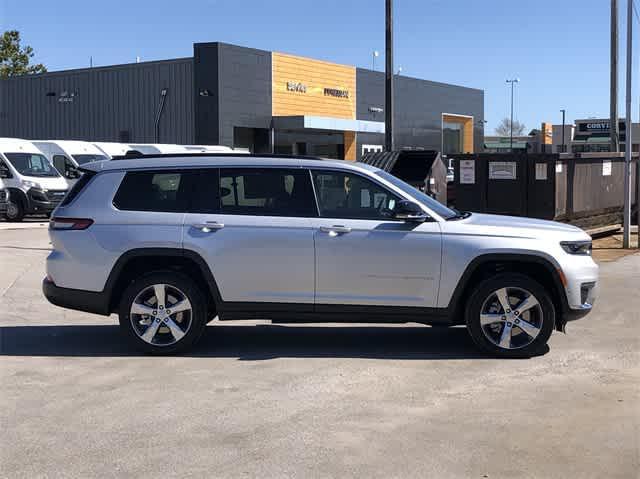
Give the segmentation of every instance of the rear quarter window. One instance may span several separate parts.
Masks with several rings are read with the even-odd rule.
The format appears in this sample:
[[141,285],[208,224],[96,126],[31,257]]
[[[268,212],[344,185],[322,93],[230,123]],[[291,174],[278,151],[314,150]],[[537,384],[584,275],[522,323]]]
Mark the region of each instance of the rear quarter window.
[[87,186],[90,181],[96,174],[95,172],[88,171],[83,174],[67,193],[64,198],[60,205],[65,206],[71,203],[80,193]]
[[187,196],[189,189],[188,185],[189,175],[183,171],[143,171],[127,172],[113,200],[114,206],[120,210],[135,211],[176,212],[183,212],[187,211],[188,200]]

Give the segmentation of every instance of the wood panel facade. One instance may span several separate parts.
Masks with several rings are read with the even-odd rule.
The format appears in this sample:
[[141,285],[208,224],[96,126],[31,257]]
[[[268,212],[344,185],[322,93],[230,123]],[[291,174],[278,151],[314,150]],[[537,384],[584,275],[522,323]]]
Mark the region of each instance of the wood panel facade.
[[356,119],[356,71],[354,67],[274,52],[272,56],[272,116],[292,116],[303,115],[350,119]]

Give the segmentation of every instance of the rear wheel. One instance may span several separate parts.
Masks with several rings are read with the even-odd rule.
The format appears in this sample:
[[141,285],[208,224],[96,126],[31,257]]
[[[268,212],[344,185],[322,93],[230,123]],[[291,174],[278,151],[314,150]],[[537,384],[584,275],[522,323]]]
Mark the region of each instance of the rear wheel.
[[486,280],[479,284],[469,300],[466,310],[466,324],[472,339],[482,349],[497,357],[514,358],[525,358],[540,354],[544,349],[554,328],[555,320],[555,310],[550,295],[539,283],[524,275],[512,273],[505,273]]
[[207,321],[207,313],[204,299],[198,286],[188,277],[176,272],[157,272],[143,276],[130,284],[124,292],[120,307],[119,319],[122,330],[138,349],[154,354],[171,354],[185,351],[196,343],[203,333]]
[[21,222],[25,215],[25,211],[23,206],[21,202],[19,201],[16,202],[10,201],[7,206],[7,211],[6,209],[5,217],[7,221],[16,222]]

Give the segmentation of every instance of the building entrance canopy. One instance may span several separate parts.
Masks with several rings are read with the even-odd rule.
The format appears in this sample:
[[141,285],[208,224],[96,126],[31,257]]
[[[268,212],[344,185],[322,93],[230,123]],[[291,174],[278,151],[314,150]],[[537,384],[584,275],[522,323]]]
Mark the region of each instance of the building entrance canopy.
[[338,118],[302,115],[298,116],[273,116],[273,128],[277,130],[313,130],[336,131],[344,131],[364,133],[375,133],[384,134],[385,130],[384,122],[361,120],[344,119]]

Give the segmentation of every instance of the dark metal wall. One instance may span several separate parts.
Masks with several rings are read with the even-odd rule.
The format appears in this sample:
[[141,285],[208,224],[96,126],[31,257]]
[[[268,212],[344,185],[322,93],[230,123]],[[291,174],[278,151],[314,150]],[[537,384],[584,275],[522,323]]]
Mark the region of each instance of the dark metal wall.
[[[203,43],[194,45],[195,113],[196,117],[195,132],[196,143],[234,146],[234,127],[270,129],[272,106],[272,89],[271,52],[215,42],[217,43]],[[201,93],[205,88],[215,93],[212,97],[202,96]]]
[[[481,150],[483,139],[483,127],[481,122],[484,118],[484,92],[480,90],[401,76],[397,76],[394,83],[395,91],[395,144],[398,149],[405,147],[418,147],[438,151],[442,149],[442,113],[467,115],[474,117],[474,146],[477,151]],[[361,120],[384,121],[384,111],[380,112],[375,111],[376,108],[384,110],[384,73],[363,69],[357,69],[357,118]],[[360,159],[363,144],[384,144],[384,134],[358,134],[358,147],[357,158]]]
[[193,143],[193,92],[192,58],[180,59],[58,72],[0,80],[0,136],[17,137],[29,139],[71,139],[101,141],[120,141],[123,134],[128,134],[130,142],[155,142],[154,122],[162,88],[168,89],[165,107],[160,122],[160,143]]

